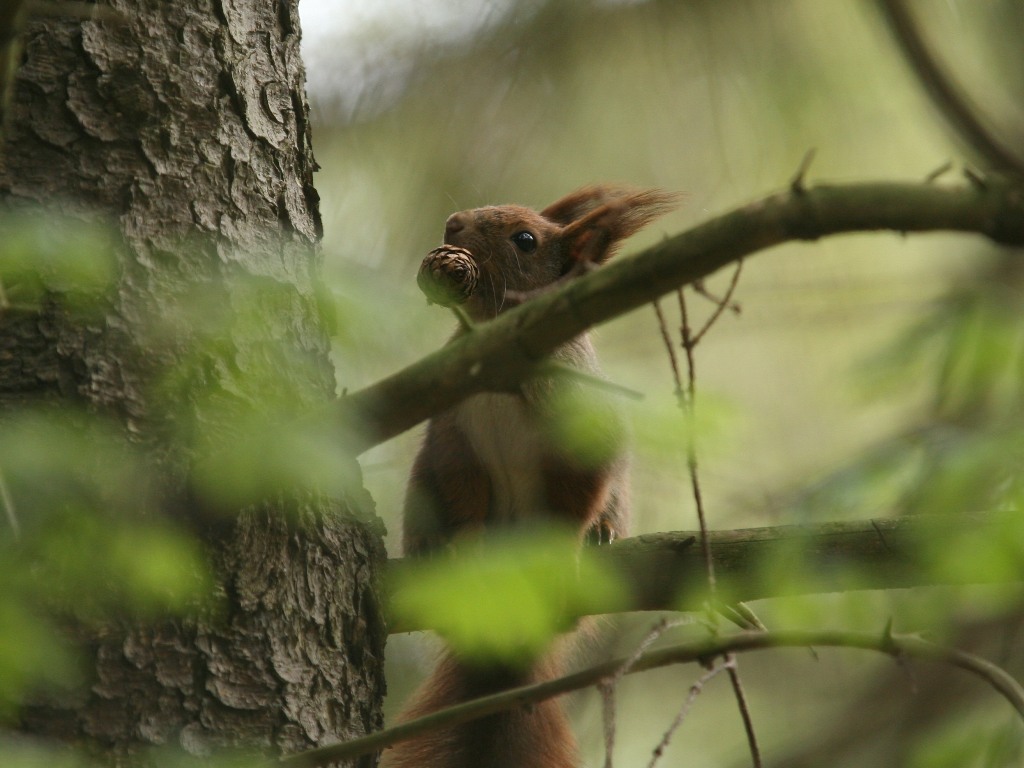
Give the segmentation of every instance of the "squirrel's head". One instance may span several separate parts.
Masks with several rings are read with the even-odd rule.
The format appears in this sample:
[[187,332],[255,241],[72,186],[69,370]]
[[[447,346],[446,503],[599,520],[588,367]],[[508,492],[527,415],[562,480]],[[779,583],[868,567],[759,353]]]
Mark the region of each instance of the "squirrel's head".
[[466,249],[473,255],[481,273],[478,287],[468,303],[474,315],[493,316],[505,308],[507,294],[522,294],[545,287],[579,267],[602,264],[612,256],[620,242],[675,206],[678,196],[658,190],[644,190],[607,186],[591,186],[577,190],[538,212],[518,205],[492,206],[462,211],[451,215],[446,222],[444,243]]

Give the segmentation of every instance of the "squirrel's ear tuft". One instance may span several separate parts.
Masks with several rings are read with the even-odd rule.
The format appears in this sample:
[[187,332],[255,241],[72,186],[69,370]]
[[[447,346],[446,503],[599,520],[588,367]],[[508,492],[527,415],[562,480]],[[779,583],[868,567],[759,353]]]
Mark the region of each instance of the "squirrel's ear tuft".
[[540,215],[554,223],[565,226],[589,213],[600,206],[615,199],[627,196],[636,192],[635,189],[605,185],[591,185],[576,190],[551,204],[541,211]]
[[550,219],[548,212],[554,209],[554,214],[578,212],[567,220],[560,236],[566,244],[570,260],[575,263],[602,263],[613,255],[616,245],[655,219],[677,207],[680,195],[659,190],[637,190],[603,187],[589,187],[573,193],[552,205],[541,214]]

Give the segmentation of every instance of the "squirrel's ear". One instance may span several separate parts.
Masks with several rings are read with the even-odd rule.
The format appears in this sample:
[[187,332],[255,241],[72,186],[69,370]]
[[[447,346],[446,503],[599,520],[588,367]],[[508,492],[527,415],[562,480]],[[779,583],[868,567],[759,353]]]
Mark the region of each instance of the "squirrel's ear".
[[600,206],[616,198],[627,196],[636,190],[617,188],[604,185],[593,185],[578,189],[551,204],[541,211],[540,215],[554,223],[565,226],[589,213]]
[[[676,207],[679,196],[659,190],[630,192],[621,196],[613,197],[610,201],[591,206],[590,210],[579,218],[572,219],[560,234],[566,244],[570,263],[602,263],[613,255],[616,245],[655,219]],[[560,205],[574,196],[570,196],[555,204]]]

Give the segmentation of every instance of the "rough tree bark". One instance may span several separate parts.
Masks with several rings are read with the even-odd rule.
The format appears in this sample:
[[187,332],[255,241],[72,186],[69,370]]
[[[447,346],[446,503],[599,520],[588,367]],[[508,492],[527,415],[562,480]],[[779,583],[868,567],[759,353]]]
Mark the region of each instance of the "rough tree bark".
[[[160,411],[150,394],[152,381],[190,352],[186,343],[150,349],[140,343],[139,331],[177,295],[198,284],[219,292],[228,307],[235,298],[230,277],[242,275],[259,298],[259,327],[243,326],[196,365],[206,384],[253,403],[259,394],[245,389],[248,369],[277,370],[276,386],[298,409],[332,399],[335,385],[318,295],[319,216],[299,42],[297,0],[112,0],[124,24],[48,18],[29,25],[0,164],[0,194],[6,207],[38,202],[115,217],[124,238],[117,289],[102,320],[83,324],[52,306],[37,314],[0,318],[0,408],[29,400],[72,402],[116,417],[160,467],[182,512],[179,478],[186,460],[168,438],[168,418],[196,418],[197,403],[183,387],[175,414]],[[223,744],[253,744],[269,753],[294,751],[360,735],[381,726],[383,631],[374,584],[384,556],[379,529],[365,521],[370,499],[358,485],[348,498],[330,500],[307,495],[244,511],[208,544],[228,608],[219,620],[126,627],[88,639],[95,675],[83,698],[36,706],[24,713],[22,730],[88,745],[120,763],[149,745],[179,744],[192,754],[204,754]],[[355,462],[338,470],[359,477]]]

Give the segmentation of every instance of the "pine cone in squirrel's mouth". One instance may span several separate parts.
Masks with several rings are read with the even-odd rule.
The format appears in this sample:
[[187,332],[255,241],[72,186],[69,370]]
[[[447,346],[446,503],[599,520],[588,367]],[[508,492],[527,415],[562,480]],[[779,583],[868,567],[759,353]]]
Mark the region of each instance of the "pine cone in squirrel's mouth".
[[430,302],[449,307],[464,303],[475,291],[479,278],[479,269],[474,258],[468,250],[455,246],[445,244],[433,250],[424,258],[417,276],[417,283]]

